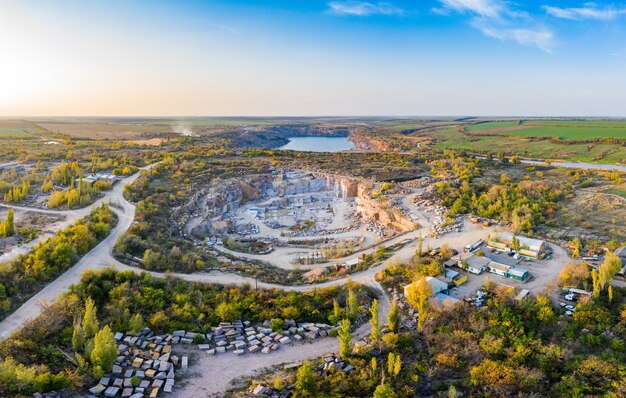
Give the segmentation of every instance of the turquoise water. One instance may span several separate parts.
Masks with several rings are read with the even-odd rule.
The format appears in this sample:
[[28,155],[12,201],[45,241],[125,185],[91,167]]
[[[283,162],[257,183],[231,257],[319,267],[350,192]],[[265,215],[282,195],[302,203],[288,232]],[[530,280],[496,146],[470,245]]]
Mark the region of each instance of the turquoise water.
[[337,152],[349,150],[354,148],[354,144],[346,137],[321,137],[312,136],[308,137],[293,137],[289,138],[289,143],[276,149],[287,150],[291,150],[309,152]]

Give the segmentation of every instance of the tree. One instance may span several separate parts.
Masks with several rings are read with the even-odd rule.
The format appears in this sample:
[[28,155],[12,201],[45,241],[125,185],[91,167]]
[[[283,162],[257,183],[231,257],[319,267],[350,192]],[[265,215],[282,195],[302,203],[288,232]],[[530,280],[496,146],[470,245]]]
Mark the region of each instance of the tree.
[[381,385],[378,385],[374,393],[373,398],[394,398],[397,396],[396,395],[393,389],[389,385],[383,384],[379,384]]
[[407,290],[407,300],[418,312],[418,331],[422,331],[428,314],[429,306],[428,298],[432,295],[432,291],[430,285],[423,275],[417,282],[413,282]]
[[82,324],[82,329],[86,340],[93,338],[96,334],[99,328],[99,323],[97,317],[97,309],[93,300],[89,297],[86,302],[84,314]]
[[387,371],[388,375],[391,377],[396,377],[399,373],[401,369],[401,359],[399,354],[395,354],[391,351],[388,356]]
[[440,254],[441,258],[448,259],[452,257],[452,250],[447,243],[443,243],[440,249]]
[[515,252],[518,252],[520,249],[520,240],[515,236],[513,236],[512,241],[512,247]]
[[114,336],[108,325],[107,325],[97,333],[94,338],[94,347],[91,356],[91,360],[94,367],[94,374],[101,374],[101,372],[110,372],[116,360],[118,355],[116,343]]
[[221,302],[215,309],[215,314],[221,321],[230,322],[234,321],[240,318],[240,313],[237,309],[235,305],[232,303]]
[[387,317],[387,321],[389,329],[392,333],[397,333],[399,328],[399,322],[400,322],[397,305],[397,300],[394,296],[394,298],[391,303],[389,311]]
[[592,270],[591,272],[593,287],[592,296],[596,298],[598,298],[600,295],[601,290],[599,273],[598,270]]
[[590,274],[589,267],[584,263],[569,263],[559,272],[559,278],[558,282],[559,286],[564,286],[581,287],[585,288],[589,278]]
[[380,343],[381,339],[381,329],[379,325],[379,319],[378,321],[379,311],[379,304],[377,299],[373,299],[370,310],[371,318],[369,322],[371,326],[370,339],[372,345],[377,347]]
[[506,162],[506,158],[504,152],[498,152],[498,160],[500,163],[504,163]]
[[307,358],[299,368],[298,368],[295,385],[295,389],[298,397],[314,397],[317,390],[317,384],[312,366]]
[[621,269],[621,259],[615,254],[611,252],[607,252],[603,264],[599,267],[600,279],[600,284],[603,289],[606,285],[610,285],[614,277]]
[[144,328],[144,321],[142,316],[138,313],[137,313],[130,318],[129,325],[129,330],[133,333],[137,333],[143,330]]
[[350,326],[351,324],[349,319],[345,319],[341,322],[338,333],[338,337],[340,345],[340,356],[345,360],[351,355],[352,351],[352,337],[350,333]]
[[84,332],[80,323],[81,322],[76,322],[74,326],[74,328],[72,338],[72,347],[76,353],[79,353],[83,352],[85,340]]
[[0,228],[0,235],[3,237],[9,237],[14,235],[15,233],[14,218],[14,209],[10,208],[5,219]]
[[355,290],[350,289],[348,294],[347,305],[347,309],[349,318],[353,321],[357,319],[360,313],[361,309],[358,302],[358,299],[354,291]]
[[423,249],[423,245],[424,239],[420,232],[418,239],[416,254],[416,258],[419,260],[421,257]]
[[333,299],[333,310],[331,314],[329,316],[329,322],[334,325],[335,324],[340,321],[342,313],[342,309],[336,299]]

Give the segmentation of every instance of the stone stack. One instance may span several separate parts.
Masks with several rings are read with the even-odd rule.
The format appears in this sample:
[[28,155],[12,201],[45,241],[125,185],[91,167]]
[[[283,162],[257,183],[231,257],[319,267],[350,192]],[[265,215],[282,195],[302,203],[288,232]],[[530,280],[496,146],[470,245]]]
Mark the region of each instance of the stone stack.
[[326,324],[303,323],[299,325],[294,320],[286,320],[284,330],[276,332],[270,328],[271,320],[254,326],[249,321],[223,322],[216,327],[211,327],[211,333],[206,333],[204,342],[198,345],[198,349],[206,352],[211,355],[221,354],[229,351],[238,356],[259,352],[268,354],[279,349],[281,345],[289,344],[295,341],[312,340],[317,338],[329,336],[332,327]]
[[156,397],[161,392],[172,392],[175,382],[176,366],[180,367],[187,362],[187,357],[180,358],[172,353],[171,349],[175,336],[179,342],[182,337],[191,341],[192,337],[185,335],[156,335],[147,328],[137,335],[118,333],[114,336],[118,344],[118,357],[111,372],[100,379],[97,385],[88,390],[91,396],[103,396],[109,398],[121,397],[130,398]]

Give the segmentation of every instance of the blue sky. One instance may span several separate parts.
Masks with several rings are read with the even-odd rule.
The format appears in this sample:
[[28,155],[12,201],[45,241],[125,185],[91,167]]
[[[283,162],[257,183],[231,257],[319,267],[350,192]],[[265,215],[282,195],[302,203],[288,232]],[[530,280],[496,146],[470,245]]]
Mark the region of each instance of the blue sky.
[[477,115],[537,115],[626,116],[626,3],[544,0],[520,2],[498,0],[282,1],[213,1],[113,0],[103,1],[4,0],[0,5],[0,49],[11,58],[0,65],[0,115]]

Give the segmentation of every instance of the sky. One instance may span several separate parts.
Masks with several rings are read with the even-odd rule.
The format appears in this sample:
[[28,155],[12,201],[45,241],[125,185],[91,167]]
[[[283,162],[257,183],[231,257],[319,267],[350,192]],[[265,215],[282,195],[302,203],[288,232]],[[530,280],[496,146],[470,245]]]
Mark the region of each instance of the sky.
[[331,0],[164,1],[160,0],[0,0],[0,115],[9,116],[626,116],[626,3],[549,0],[517,1],[493,0],[387,0],[383,1]]

